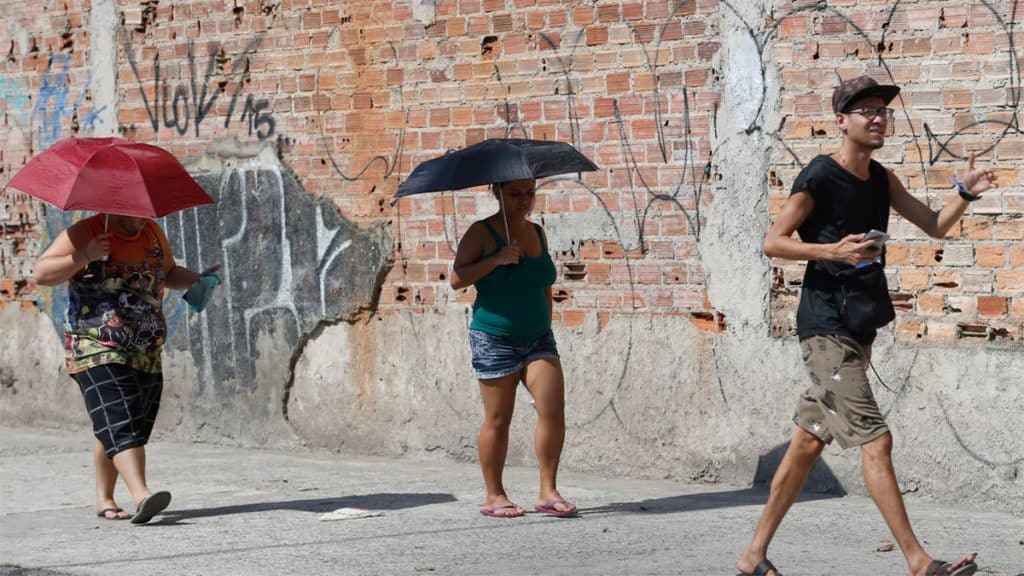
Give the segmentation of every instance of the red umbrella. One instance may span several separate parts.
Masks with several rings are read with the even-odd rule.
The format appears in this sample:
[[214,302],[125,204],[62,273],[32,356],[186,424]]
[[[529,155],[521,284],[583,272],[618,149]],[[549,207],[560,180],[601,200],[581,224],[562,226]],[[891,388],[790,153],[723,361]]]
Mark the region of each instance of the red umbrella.
[[214,203],[213,199],[200,187],[173,155],[158,147],[117,138],[68,138],[57,143],[35,157],[11,179],[6,187],[42,200],[62,210],[84,210],[150,218],[159,218],[190,207]]

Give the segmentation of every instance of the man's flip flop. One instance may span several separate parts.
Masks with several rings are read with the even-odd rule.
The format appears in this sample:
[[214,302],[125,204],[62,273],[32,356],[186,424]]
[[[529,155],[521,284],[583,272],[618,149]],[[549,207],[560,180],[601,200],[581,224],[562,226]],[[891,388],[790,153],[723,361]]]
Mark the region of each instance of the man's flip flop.
[[978,565],[972,561],[953,572],[948,572],[948,568],[952,566],[951,563],[938,560],[933,560],[926,571],[926,576],[969,576],[975,574],[978,569]]
[[[502,506],[488,507],[486,506],[480,510],[480,514],[490,517],[497,518],[512,518],[524,516],[525,512],[518,505],[511,503]],[[507,510],[510,509],[518,509],[517,512],[511,514],[501,513],[498,511]]]
[[781,573],[768,559],[764,559],[755,567],[753,572],[749,574],[740,574],[737,576],[767,576],[770,571],[774,571],[781,576]]
[[[538,512],[557,517],[572,517],[577,515],[577,509],[576,505],[563,499],[552,499],[543,504],[536,505],[534,509]],[[569,510],[560,510],[555,507],[559,504],[569,506]]]
[[171,500],[171,494],[166,491],[160,491],[151,494],[151,495],[139,502],[136,513],[131,519],[131,523],[136,524],[141,524],[149,521],[168,506]]
[[[120,520],[127,520],[133,517],[131,516],[119,516],[120,513],[124,512],[123,508],[108,507],[103,509],[96,513],[96,516],[103,519],[115,521]],[[108,513],[113,513],[115,516],[107,516]]]

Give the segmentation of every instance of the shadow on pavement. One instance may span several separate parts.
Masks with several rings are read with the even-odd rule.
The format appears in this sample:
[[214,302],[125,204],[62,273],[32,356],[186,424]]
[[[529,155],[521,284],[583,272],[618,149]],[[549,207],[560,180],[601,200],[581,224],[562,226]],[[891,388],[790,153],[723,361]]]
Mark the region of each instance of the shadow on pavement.
[[[768,497],[768,487],[788,447],[788,442],[777,446],[767,453],[759,457],[751,488],[728,491],[719,491],[678,495],[669,497],[632,502],[618,502],[596,507],[579,509],[582,514],[622,513],[627,512],[649,514],[656,514],[724,508],[730,507],[763,505]],[[845,489],[823,460],[819,458],[810,472],[798,502],[818,500],[841,497],[846,495]]]
[[373,494],[346,496],[335,498],[325,498],[264,502],[187,510],[169,510],[160,515],[160,521],[148,525],[167,525],[190,519],[281,510],[285,510],[316,513],[324,513],[343,507],[363,508],[381,511],[402,509],[457,501],[453,495],[437,493],[380,493]]
[[0,576],[71,576],[66,572],[59,572],[37,568],[24,568],[19,566],[8,564],[0,564]]

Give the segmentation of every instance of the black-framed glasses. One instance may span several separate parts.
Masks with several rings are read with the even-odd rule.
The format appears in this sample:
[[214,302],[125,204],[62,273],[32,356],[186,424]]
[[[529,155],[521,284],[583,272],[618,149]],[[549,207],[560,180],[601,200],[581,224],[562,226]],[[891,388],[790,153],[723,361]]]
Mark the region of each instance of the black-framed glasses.
[[874,120],[877,116],[889,123],[893,122],[895,115],[895,111],[893,108],[885,107],[862,107],[850,110],[846,113],[852,114],[856,113],[867,119],[869,122]]

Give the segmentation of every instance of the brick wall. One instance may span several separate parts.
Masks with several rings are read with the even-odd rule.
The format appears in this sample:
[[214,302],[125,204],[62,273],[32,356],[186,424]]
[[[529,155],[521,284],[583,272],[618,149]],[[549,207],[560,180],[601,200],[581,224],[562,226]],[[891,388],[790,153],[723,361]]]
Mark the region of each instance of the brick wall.
[[[37,152],[44,149],[61,137],[91,129],[93,107],[88,100],[88,56],[84,48],[88,47],[88,34],[83,24],[87,2],[75,1],[53,2],[4,2],[0,3],[2,57],[0,66],[0,185],[4,183]],[[13,301],[30,307],[35,297],[35,289],[30,280],[33,262],[41,250],[43,210],[39,203],[21,195],[3,191],[0,201],[0,306]]]
[[[535,210],[545,222],[599,222],[559,232],[556,320],[572,327],[590,319],[606,324],[616,314],[683,315],[713,331],[728,322],[709,307],[698,241],[712,195],[730,193],[716,186],[718,163],[739,161],[715,157],[721,87],[719,22],[730,6],[716,0],[562,2],[551,0],[443,0],[434,2],[289,0],[119,2],[125,22],[119,31],[118,127],[126,137],[165,146],[182,158],[200,155],[217,136],[272,140],[311,193],[331,198],[346,217],[360,222],[387,219],[396,240],[395,265],[384,286],[379,311],[444,312],[452,302],[471,302],[472,292],[451,292],[446,279],[459,233],[495,208],[494,199],[479,189],[391,202],[394,190],[417,162],[494,135],[554,138],[572,142],[601,166],[601,171],[543,189]],[[1008,2],[991,3],[998,18],[980,2],[847,2],[777,2],[764,21],[748,23],[765,40],[765,68],[780,80],[782,127],[761,127],[778,138],[769,175],[769,211],[776,215],[801,164],[839,144],[828,99],[837,78],[866,73],[904,85],[894,136],[877,156],[934,207],[950,195],[950,176],[959,163],[948,153],[936,155],[940,141],[954,154],[976,149],[998,167],[1002,188],[974,206],[946,243],[931,240],[894,218],[889,255],[891,283],[900,311],[894,334],[903,341],[946,342],[959,338],[995,346],[1020,339],[1024,310],[1024,226],[1019,168],[1024,143],[1014,126],[1016,78],[1006,28]],[[4,182],[42,142],[22,122],[32,111],[41,89],[62,65],[68,70],[68,95],[59,102],[51,98],[59,135],[86,132],[98,106],[88,95],[88,43],[81,23],[88,3],[4,1],[0,48],[13,48],[0,65]],[[4,193],[5,227],[2,256],[5,280],[0,300],[34,299],[26,262],[38,249],[40,209],[32,202]],[[773,334],[790,333],[801,266],[776,261],[771,314]]]
[[[936,210],[956,196],[950,180],[956,171],[963,177],[966,153],[977,151],[979,162],[995,168],[1001,186],[974,204],[943,241],[932,239],[894,213],[886,267],[898,314],[893,330],[897,341],[947,343],[957,340],[998,345],[1020,341],[1024,319],[1024,199],[1021,187],[1021,160],[1024,156],[1024,139],[1019,131],[1019,55],[1010,43],[1010,18],[1020,19],[1022,6],[1012,15],[1013,2],[926,2],[831,2],[824,11],[807,2],[780,4],[769,26],[775,33],[774,58],[782,78],[781,112],[785,117],[769,178],[771,214],[781,211],[797,171],[817,154],[835,151],[841,140],[831,112],[831,92],[838,79],[868,74],[885,83],[900,84],[903,96],[890,105],[897,110],[894,134],[874,157],[895,171],[910,192]],[[785,262],[773,262],[773,332],[779,334],[793,331],[796,295],[804,266]],[[1019,46],[1022,36],[1017,30],[1012,41]]]

